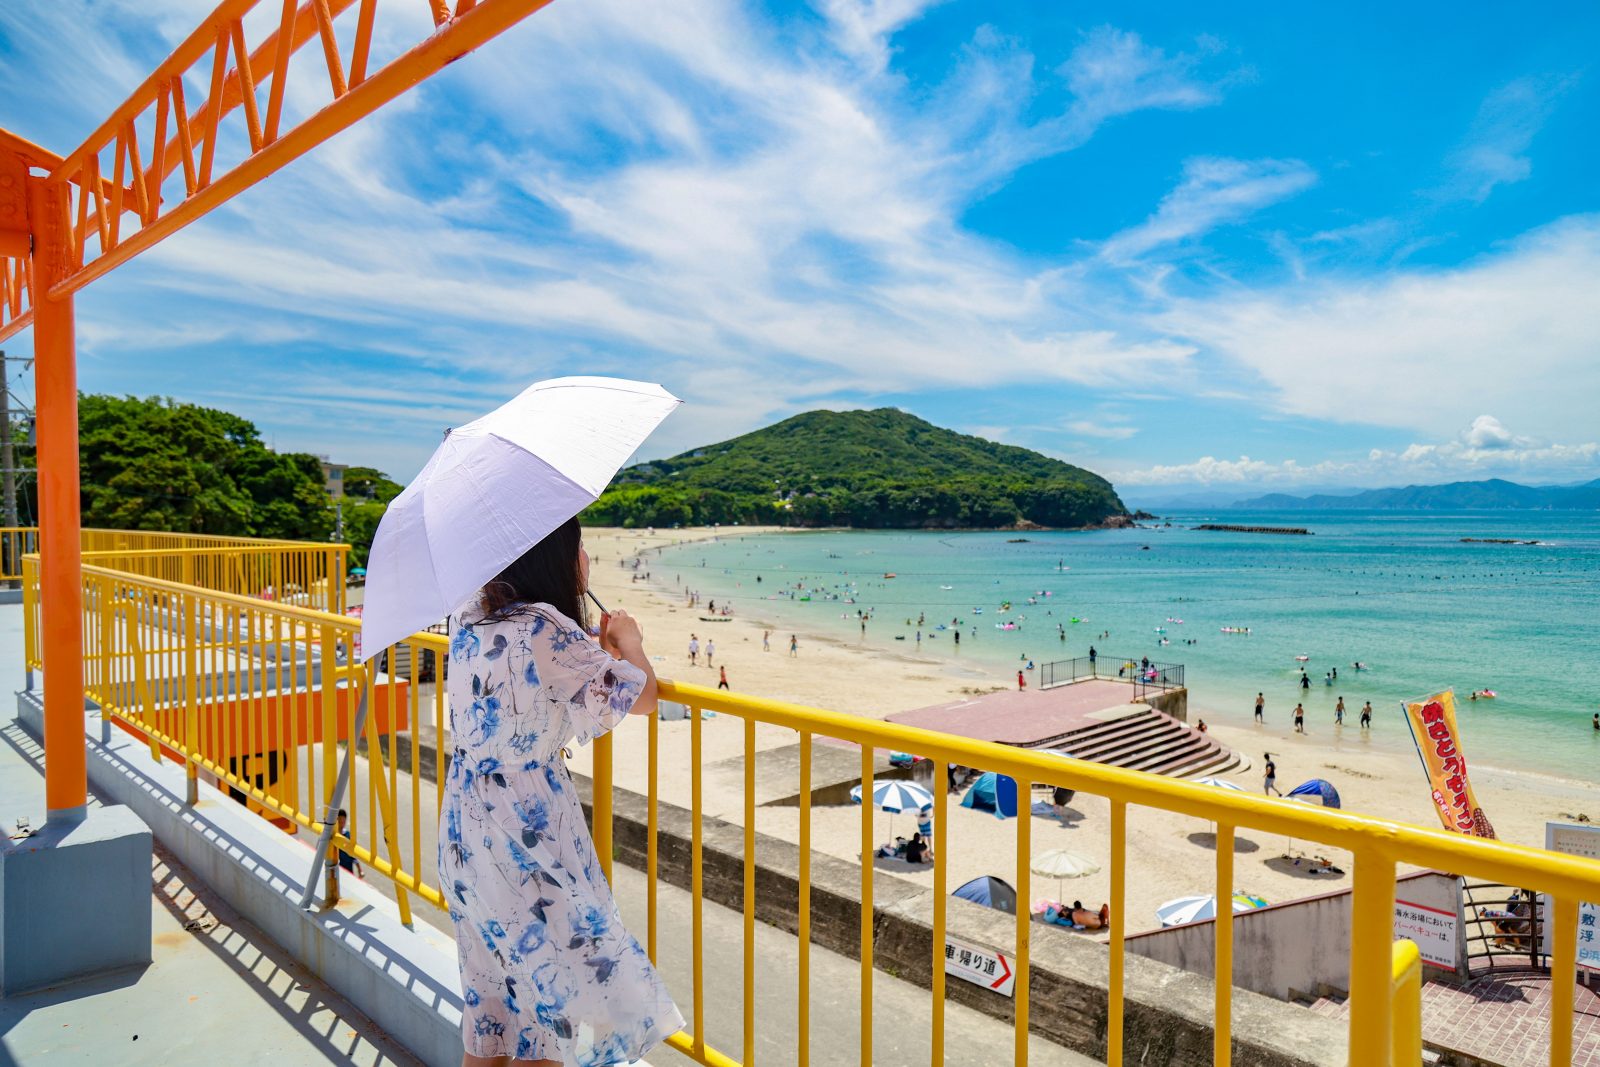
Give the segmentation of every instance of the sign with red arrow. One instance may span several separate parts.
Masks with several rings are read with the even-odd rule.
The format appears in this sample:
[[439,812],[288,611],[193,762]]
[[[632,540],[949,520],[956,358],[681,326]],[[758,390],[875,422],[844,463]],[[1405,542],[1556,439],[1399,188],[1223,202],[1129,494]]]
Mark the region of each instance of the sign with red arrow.
[[1014,958],[1001,952],[958,939],[947,937],[945,948],[945,972],[1008,997],[1013,995],[1015,980]]

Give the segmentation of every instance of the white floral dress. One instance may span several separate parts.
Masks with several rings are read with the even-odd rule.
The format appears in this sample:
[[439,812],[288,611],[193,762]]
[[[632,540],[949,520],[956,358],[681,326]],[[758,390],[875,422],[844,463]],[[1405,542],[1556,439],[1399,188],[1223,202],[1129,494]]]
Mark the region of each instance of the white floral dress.
[[584,744],[621,723],[641,692],[646,678],[639,668],[610,656],[575,623],[545,603],[504,621],[482,622],[469,613],[454,621],[448,680],[454,750],[441,811],[439,871],[456,934],[464,998],[462,1030],[465,1049],[475,1056],[554,1060],[577,1067],[629,1063],[683,1026],[682,1018],[641,946],[624,928],[596,854],[560,749],[574,739]]

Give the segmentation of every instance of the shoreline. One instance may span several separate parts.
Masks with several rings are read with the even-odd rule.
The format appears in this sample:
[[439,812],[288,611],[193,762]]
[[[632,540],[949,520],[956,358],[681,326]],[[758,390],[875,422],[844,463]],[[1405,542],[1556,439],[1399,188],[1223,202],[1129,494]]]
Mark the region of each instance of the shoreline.
[[[872,638],[856,643],[838,635],[755,615],[732,615],[730,629],[744,640],[759,639],[762,629],[773,631],[775,656],[780,652],[777,639],[779,630],[800,636],[802,652],[807,644],[822,645],[875,664],[887,661],[924,673],[933,672],[962,687],[949,693],[949,699],[979,690],[975,683],[983,683],[983,692],[1012,687],[1012,671],[978,663],[958,666],[948,659],[910,654]],[[1331,733],[1339,727],[1312,722],[1306,734],[1296,734],[1289,728],[1243,726],[1217,705],[1198,700],[1190,688],[1189,723],[1206,718],[1209,731],[1226,733],[1228,746],[1249,755],[1257,745],[1246,738],[1270,738],[1273,744],[1286,750],[1311,746],[1329,757],[1376,754],[1411,762],[1421,790],[1426,781],[1410,737],[1392,738],[1393,729],[1362,742],[1356,727],[1345,727],[1342,734]],[[854,530],[847,528],[740,527],[694,527],[651,534],[608,527],[586,528],[586,533],[630,540],[636,535],[650,543],[640,547],[643,551],[728,537]],[[1596,790],[1597,784],[1557,773],[1525,767],[1509,767],[1474,759],[1471,764],[1475,785],[1486,775],[1543,784],[1562,791]],[[674,609],[682,611],[683,590],[655,574],[649,582],[638,583],[669,602],[678,601]],[[884,714],[926,705],[885,708]],[[812,706],[827,706],[812,700],[801,700]],[[1600,809],[1599,793],[1591,803]],[[1253,764],[1260,762],[1257,755],[1249,756]],[[1345,750],[1359,745],[1356,754]]]
[[[669,573],[638,581],[619,563],[641,553],[648,570],[656,548],[729,535],[725,528],[656,532],[590,528],[584,536],[597,561],[590,577],[603,601],[635,613],[644,627],[647,651],[660,677],[714,686],[724,666],[733,691],[873,718],[1012,686],[1015,674],[965,666],[952,673],[950,661],[901,654],[796,627],[778,631],[757,616],[734,615],[730,624],[701,624]],[[1261,753],[1272,751],[1284,791],[1314,776],[1334,781],[1348,811],[1438,830],[1427,782],[1402,724],[1384,719],[1375,738],[1316,719],[1303,736],[1294,733],[1281,706],[1264,726],[1247,725],[1192,700],[1189,721],[1204,717],[1216,739],[1250,759],[1252,767],[1227,776],[1250,792],[1261,790]],[[1127,931],[1155,928],[1154,908],[1183,893],[1214,891],[1217,866],[1211,827],[1203,820],[1130,804],[1127,825]],[[695,778],[699,777],[704,813],[743,826],[746,732],[739,717],[723,715],[703,719],[698,776],[687,723],[660,722],[656,766],[660,799],[689,808]],[[1570,821],[1578,812],[1600,821],[1600,790],[1582,780],[1473,763],[1473,782],[1480,801],[1503,841],[1542,848],[1545,820]],[[1246,829],[1236,838],[1235,887],[1279,902],[1349,888],[1353,866],[1344,852]],[[1109,801],[1081,792],[1069,805],[1070,821],[1035,814],[1030,820],[1033,852],[1066,847],[1101,864],[1095,875],[1058,884],[1057,880],[1027,875],[1017,887],[1021,899],[1105,900],[1110,891]],[[947,815],[947,875],[951,888],[984,873],[1018,882],[1014,829],[984,813],[960,807],[952,796]],[[854,865],[861,860],[861,810],[853,804],[812,807],[812,849]],[[644,724],[627,724],[614,733],[614,781],[643,795],[649,748]],[[755,828],[794,843],[800,836],[799,808],[758,802]],[[758,723],[753,733],[756,754],[796,745],[795,730]],[[685,647],[691,632],[716,643],[715,667],[689,665]],[[873,818],[873,839],[882,843],[909,832],[911,822],[879,812]],[[931,888],[932,870],[879,866],[880,871]],[[1346,874],[1310,876],[1306,856],[1328,855]],[[571,760],[574,772],[590,773],[590,748],[582,746]],[[767,779],[783,761],[757,775],[765,790],[779,784]],[[762,629],[774,629],[771,652],[761,650]],[[789,633],[800,636],[799,656],[788,655]],[[783,531],[741,526],[738,535]]]

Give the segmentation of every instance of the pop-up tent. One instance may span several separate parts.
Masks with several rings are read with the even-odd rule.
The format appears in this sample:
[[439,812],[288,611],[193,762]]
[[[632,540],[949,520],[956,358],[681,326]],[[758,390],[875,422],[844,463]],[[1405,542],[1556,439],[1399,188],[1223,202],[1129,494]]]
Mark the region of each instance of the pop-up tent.
[[952,895],[990,908],[1015,915],[1016,905],[1016,893],[1014,888],[1003,879],[993,876],[980,876],[969,881],[954,891]]
[[961,805],[975,810],[992,812],[998,818],[1017,817],[1017,785],[1014,779],[991,772],[986,772],[977,779],[964,796]]

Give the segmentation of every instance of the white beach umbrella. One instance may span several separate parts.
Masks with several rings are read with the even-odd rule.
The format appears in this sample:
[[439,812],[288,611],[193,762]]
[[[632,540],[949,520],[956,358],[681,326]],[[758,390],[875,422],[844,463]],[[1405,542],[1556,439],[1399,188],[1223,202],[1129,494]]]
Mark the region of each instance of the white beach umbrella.
[[[933,805],[934,798],[928,790],[914,782],[897,779],[880,779],[872,782],[872,806],[892,815],[907,812],[919,813]],[[859,784],[851,789],[850,796],[853,803],[862,803],[862,788]],[[893,822],[891,818],[891,836],[893,832]]]
[[[917,812],[933,804],[934,798],[928,790],[914,782],[896,779],[883,779],[872,782],[872,798],[873,806],[888,813]],[[861,803],[862,788],[859,784],[851,789],[850,795],[853,802]]]
[[1058,901],[1062,892],[1061,882],[1065,879],[1085,876],[1096,873],[1101,869],[1099,864],[1092,859],[1070,851],[1061,849],[1050,849],[1033,856],[1029,870],[1036,875],[1058,879]]
[[363,660],[455,611],[502,569],[597,498],[623,464],[680,401],[658,385],[603,377],[566,377],[535,383],[501,408],[449,432],[421,472],[389,506],[380,522],[369,558],[361,648]]
[[[1231,781],[1213,776],[1207,776],[1195,780],[1197,784],[1237,791],[1244,791],[1243,787]],[[1215,820],[1208,820],[1214,828]]]
[[[1157,917],[1163,928],[1216,918],[1217,902],[1215,895],[1206,894],[1177,898],[1162,904],[1156,910]],[[1236,914],[1266,906],[1266,901],[1260,897],[1236,891],[1232,896],[1232,911]]]

